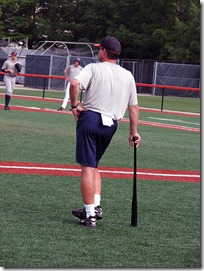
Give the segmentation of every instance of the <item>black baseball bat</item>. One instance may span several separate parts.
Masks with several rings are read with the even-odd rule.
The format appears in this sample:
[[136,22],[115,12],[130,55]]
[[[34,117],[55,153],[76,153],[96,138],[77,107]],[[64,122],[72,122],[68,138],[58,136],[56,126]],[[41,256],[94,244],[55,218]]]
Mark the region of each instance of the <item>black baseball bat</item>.
[[134,169],[133,184],[133,188],[132,203],[132,207],[131,226],[137,226],[138,211],[137,198],[137,155],[136,151],[137,149],[135,141],[137,140],[137,137],[133,137],[134,151]]

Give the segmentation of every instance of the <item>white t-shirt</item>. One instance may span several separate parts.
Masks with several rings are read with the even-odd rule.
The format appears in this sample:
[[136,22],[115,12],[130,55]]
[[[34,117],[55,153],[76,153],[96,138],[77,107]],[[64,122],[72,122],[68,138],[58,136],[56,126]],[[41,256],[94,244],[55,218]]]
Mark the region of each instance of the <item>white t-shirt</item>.
[[72,80],[75,76],[79,74],[79,72],[83,69],[80,65],[76,67],[74,66],[76,65],[70,65],[67,69],[66,68],[64,72],[66,72],[68,77],[69,77],[70,80]]
[[138,104],[137,96],[137,92],[134,78],[130,71],[127,70],[118,65],[107,62],[103,62],[99,63],[92,63],[87,65],[83,69],[75,78],[79,81],[82,88],[85,89],[85,97],[83,105],[84,108],[97,112],[98,112],[115,120],[119,120],[124,116],[127,106],[130,106]]

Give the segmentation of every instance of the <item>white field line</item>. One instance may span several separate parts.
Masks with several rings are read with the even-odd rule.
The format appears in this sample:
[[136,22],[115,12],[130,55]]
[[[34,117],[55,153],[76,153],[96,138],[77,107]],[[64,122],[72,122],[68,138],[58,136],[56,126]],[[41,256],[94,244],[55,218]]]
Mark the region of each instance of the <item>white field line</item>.
[[[24,166],[4,166],[0,165],[0,168],[9,169],[18,169],[33,170],[37,170],[60,171],[68,171],[77,172],[81,172],[81,169],[67,168],[60,168],[42,167],[34,167]],[[157,173],[145,172],[139,172],[138,170],[137,175],[144,175],[155,176],[174,177],[195,178],[200,178],[200,175],[182,174]],[[98,171],[102,173],[119,174],[125,174],[123,175],[133,174],[133,171],[118,171],[112,170],[114,171],[108,170],[100,170]]]
[[[38,96],[22,95],[18,94],[13,94],[12,97],[15,98],[15,97],[18,98],[18,97],[22,98],[26,97],[30,99],[34,99],[42,101],[50,100],[51,102],[52,100],[61,101],[59,102],[63,101],[63,99],[57,98],[51,98],[47,97],[43,98]],[[0,93],[0,96],[4,96],[6,94]]]
[[51,111],[57,111],[54,109],[46,108],[32,107],[26,107],[28,106],[24,107],[26,106],[15,105],[15,107],[24,109],[28,109],[41,110],[48,111],[46,110]]
[[[198,128],[184,126],[168,124],[156,122],[145,121],[139,120],[138,123],[140,124],[153,126],[165,128],[175,129],[189,131],[200,132],[200,129]],[[129,122],[129,119],[125,118],[124,118],[119,121],[123,122]]]
[[[16,105],[13,105],[17,108],[26,109],[36,110],[37,112],[37,110],[42,111],[52,112],[57,113],[55,112],[67,114],[72,114],[72,112],[70,111],[58,111],[55,109],[46,108],[32,107],[28,107]],[[1,105],[3,105],[2,103]]]
[[199,125],[197,126],[201,125],[199,123],[191,122],[187,122],[182,120],[174,119],[162,118],[148,117],[149,119],[162,120],[171,122],[175,122],[180,123],[188,124]]
[[148,124],[152,126],[163,127],[175,129],[185,130],[188,131],[193,131],[198,132],[201,130],[198,128],[191,127],[176,125],[167,124],[163,123],[156,122],[140,121],[139,119],[138,123],[143,124]]

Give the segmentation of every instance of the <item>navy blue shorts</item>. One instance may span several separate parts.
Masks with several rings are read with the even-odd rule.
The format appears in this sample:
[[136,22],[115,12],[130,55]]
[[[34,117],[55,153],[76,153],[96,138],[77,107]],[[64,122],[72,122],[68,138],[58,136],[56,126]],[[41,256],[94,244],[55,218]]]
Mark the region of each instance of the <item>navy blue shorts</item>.
[[117,129],[117,121],[114,121],[114,125],[110,127],[102,124],[101,114],[96,112],[90,111],[85,111],[80,114],[78,119],[76,131],[76,162],[81,165],[90,167],[97,168],[99,162],[106,149],[110,143],[111,140]]

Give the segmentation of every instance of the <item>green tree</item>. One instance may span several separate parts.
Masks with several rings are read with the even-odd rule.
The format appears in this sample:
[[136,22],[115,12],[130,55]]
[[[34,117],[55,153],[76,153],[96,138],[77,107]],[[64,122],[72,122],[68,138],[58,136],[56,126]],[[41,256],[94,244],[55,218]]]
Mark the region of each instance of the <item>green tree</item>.
[[93,43],[98,42],[106,35],[111,35],[116,36],[121,42],[123,48],[121,57],[126,58],[157,59],[168,59],[178,61],[197,61],[200,57],[200,3],[196,0],[173,0],[169,1],[157,0],[105,0],[101,1],[89,0],[47,0],[46,2],[41,0],[0,0],[0,37],[10,37],[12,41],[17,41],[27,38],[29,39],[29,48],[33,47],[40,41],[46,40],[75,41],[84,41]]
[[1,28],[1,34],[4,36],[10,37],[12,41],[20,40],[26,38],[31,38],[31,36],[29,32],[30,26],[30,20],[31,20],[29,12],[31,4],[31,0],[19,0],[21,1],[15,0],[1,0],[0,3],[0,8]]
[[174,16],[172,22],[170,26],[165,28],[164,27],[156,29],[153,34],[153,38],[157,41],[160,47],[160,54],[156,57],[159,59],[167,59],[177,61],[199,61],[200,57],[200,6],[198,2],[194,0],[183,1],[179,0],[177,4],[177,12]]
[[168,59],[179,61],[199,61],[200,57],[200,8],[196,3],[190,2],[186,9],[185,13],[183,14],[182,18],[177,17],[171,33],[171,37],[166,44],[165,49],[169,54]]

